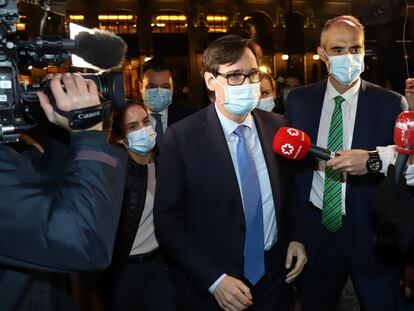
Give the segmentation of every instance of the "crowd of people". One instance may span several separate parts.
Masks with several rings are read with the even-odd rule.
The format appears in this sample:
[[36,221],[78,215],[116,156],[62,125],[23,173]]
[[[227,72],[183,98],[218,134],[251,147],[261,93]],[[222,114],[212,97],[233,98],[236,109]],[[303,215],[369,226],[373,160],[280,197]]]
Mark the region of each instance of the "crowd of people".
[[[413,215],[410,186],[413,182],[414,167],[409,161],[402,177],[396,179],[394,167],[396,152],[393,145],[393,134],[397,115],[414,105],[414,81],[408,78],[405,97],[360,78],[364,68],[364,27],[356,17],[345,15],[328,20],[322,29],[318,54],[330,73],[326,80],[303,86],[301,80],[293,74],[276,83],[271,74],[259,71],[261,54],[254,41],[235,35],[224,35],[208,45],[203,54],[201,71],[211,104],[200,111],[173,102],[173,69],[162,59],[155,57],[144,64],[138,88],[143,101],[128,100],[126,106],[113,115],[110,129],[104,131],[102,123],[80,130],[71,129],[66,119],[53,108],[45,94],[38,92],[41,106],[50,122],[70,132],[70,142],[59,144],[59,153],[32,143],[34,149],[19,154],[6,145],[0,145],[1,198],[0,205],[0,310],[74,310],[215,311],[287,311],[296,308],[306,311],[363,310],[382,311],[403,310],[401,279],[408,295],[414,287]],[[70,73],[54,75],[50,84],[58,109],[66,111],[99,105],[99,94],[93,82]],[[303,161],[293,161],[274,154],[272,140],[278,129],[289,126],[305,131],[316,145],[336,152],[337,156],[327,162],[308,155]],[[93,271],[76,275],[70,273]]]

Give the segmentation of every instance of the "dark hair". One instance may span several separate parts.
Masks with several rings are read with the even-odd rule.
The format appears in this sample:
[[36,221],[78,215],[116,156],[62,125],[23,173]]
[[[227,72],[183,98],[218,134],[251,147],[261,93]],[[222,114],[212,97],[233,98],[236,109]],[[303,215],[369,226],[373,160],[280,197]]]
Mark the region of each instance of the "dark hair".
[[154,72],[159,72],[167,70],[170,71],[170,72],[173,77],[173,70],[171,66],[163,59],[158,57],[154,57],[143,64],[143,73],[144,75],[146,71],[151,70],[156,71]]
[[[213,74],[217,73],[219,65],[228,64],[233,64],[237,62],[242,56],[246,48],[252,51],[259,65],[259,59],[257,54],[257,50],[253,41],[249,39],[245,39],[237,35],[226,35],[217,39],[208,45],[206,49],[204,50],[202,58],[202,67],[201,72],[203,79],[206,72],[209,72]],[[215,100],[214,92],[209,91],[209,96],[210,100]]]
[[138,106],[143,108],[146,112],[148,110],[147,109],[143,103],[139,101],[135,100],[132,100],[128,99],[127,101],[126,99],[126,104],[122,109],[117,111],[113,116],[112,121],[112,128],[111,130],[109,139],[110,143],[115,144],[119,144],[117,141],[124,138],[126,133],[125,128],[123,123],[125,118],[125,115],[128,109],[134,106]]

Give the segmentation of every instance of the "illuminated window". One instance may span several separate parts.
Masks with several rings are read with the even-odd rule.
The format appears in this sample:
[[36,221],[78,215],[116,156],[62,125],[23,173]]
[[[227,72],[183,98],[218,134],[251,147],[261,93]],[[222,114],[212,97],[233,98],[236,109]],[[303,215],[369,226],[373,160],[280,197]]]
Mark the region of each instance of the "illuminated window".
[[69,17],[69,21],[72,22],[76,23],[83,22],[84,20],[84,15],[76,14],[71,14],[67,17]]
[[27,20],[27,16],[25,15],[21,15],[19,17],[20,19],[19,23],[16,24],[16,30],[18,31],[22,31],[26,30]]
[[153,15],[151,23],[152,31],[154,33],[183,33],[187,32],[187,16],[178,12],[162,12],[157,15]]
[[138,72],[137,68],[139,68],[139,59],[126,59],[123,66],[124,80],[125,92],[125,96],[128,98],[133,98],[137,99],[139,94],[138,87]]
[[137,16],[132,14],[102,14],[98,16],[99,24],[99,28],[102,30],[107,30],[115,33],[126,34],[132,34],[137,32]]
[[226,33],[228,30],[228,16],[223,14],[208,14],[206,18],[207,22],[208,32],[213,33]]

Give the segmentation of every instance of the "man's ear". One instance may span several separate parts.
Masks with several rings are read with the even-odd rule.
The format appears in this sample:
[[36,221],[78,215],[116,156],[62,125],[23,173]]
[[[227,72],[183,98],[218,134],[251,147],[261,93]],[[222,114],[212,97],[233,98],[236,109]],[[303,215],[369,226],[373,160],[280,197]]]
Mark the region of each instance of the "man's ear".
[[317,51],[319,56],[322,61],[326,63],[329,59],[328,59],[324,50],[321,46],[318,46]]
[[204,75],[205,82],[207,87],[209,90],[214,92],[216,88],[216,82],[211,73],[209,72],[205,72]]

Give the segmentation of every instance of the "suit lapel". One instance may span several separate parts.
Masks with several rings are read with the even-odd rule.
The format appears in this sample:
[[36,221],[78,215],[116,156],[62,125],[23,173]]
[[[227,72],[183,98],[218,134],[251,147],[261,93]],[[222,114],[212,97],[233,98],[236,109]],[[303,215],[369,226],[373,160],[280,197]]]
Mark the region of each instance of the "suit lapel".
[[254,118],[260,142],[267,168],[269,176],[271,186],[272,190],[273,198],[275,204],[277,215],[279,215],[279,209],[276,207],[281,206],[280,195],[281,190],[280,185],[280,174],[277,157],[274,152],[272,147],[273,139],[275,134],[274,125],[264,121],[255,109],[252,113]]
[[214,107],[214,102],[207,108],[207,119],[204,128],[205,137],[203,139],[207,148],[205,148],[206,157],[212,163],[207,166],[214,167],[215,171],[219,172],[218,181],[221,184],[229,191],[225,191],[230,194],[239,206],[241,211],[243,211],[243,207],[237,177],[231,156],[227,143],[224,132]]
[[327,85],[327,81],[323,81],[317,84],[316,84],[309,97],[305,99],[306,103],[304,106],[305,111],[306,125],[303,129],[310,137],[312,143],[316,144],[323,105],[325,93]]
[[353,134],[352,147],[351,149],[365,149],[370,148],[376,146],[371,146],[373,142],[377,141],[371,136],[375,133],[375,128],[377,128],[378,116],[378,110],[375,101],[370,98],[368,89],[365,81],[361,80],[361,85],[358,97],[357,109]]

